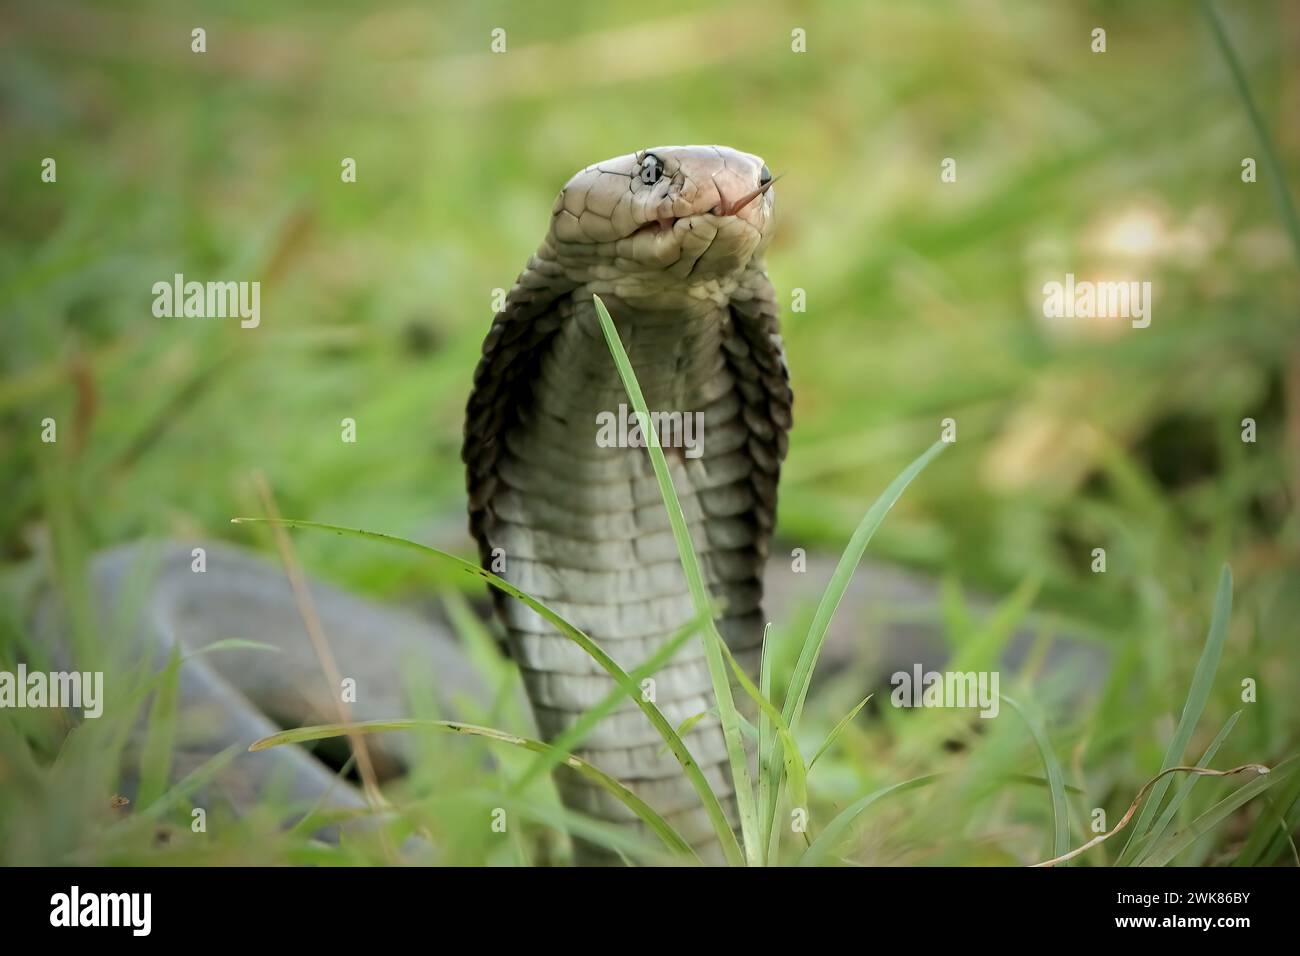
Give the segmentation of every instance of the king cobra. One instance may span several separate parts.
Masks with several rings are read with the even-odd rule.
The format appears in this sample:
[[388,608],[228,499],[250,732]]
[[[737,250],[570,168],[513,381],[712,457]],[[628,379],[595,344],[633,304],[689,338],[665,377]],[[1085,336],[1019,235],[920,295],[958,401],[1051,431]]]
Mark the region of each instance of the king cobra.
[[[762,159],[724,146],[652,148],[589,166],[570,179],[554,202],[549,232],[510,292],[486,337],[466,413],[464,445],[471,529],[486,567],[545,603],[599,643],[627,671],[639,665],[696,615],[647,451],[597,442],[597,419],[628,401],[598,321],[593,294],[607,303],[650,410],[702,420],[702,448],[669,448],[671,473],[709,589],[725,605],[717,627],[741,666],[755,672],[762,640],[761,579],[776,511],[778,478],[791,424],[792,393],[778,327],[776,299],[762,260],[773,218],[773,177]],[[529,608],[498,593],[497,607],[542,735],[553,740],[608,694],[615,683],[585,653]],[[649,721],[631,700],[588,733],[577,754],[630,786],[696,847],[709,851],[715,834],[693,788]],[[695,641],[653,676],[654,702],[674,726],[711,708],[714,696],[702,641]],[[696,724],[687,743],[713,789],[735,809],[722,729],[714,715]],[[557,783],[567,806],[600,819],[635,827],[637,819],[608,792],[574,775],[561,773]]]

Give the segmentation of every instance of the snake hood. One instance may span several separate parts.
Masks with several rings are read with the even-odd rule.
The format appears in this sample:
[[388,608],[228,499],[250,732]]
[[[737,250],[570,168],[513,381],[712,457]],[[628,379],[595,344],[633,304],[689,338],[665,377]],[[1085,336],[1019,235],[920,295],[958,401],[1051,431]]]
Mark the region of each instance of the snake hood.
[[720,284],[725,295],[752,259],[760,255],[769,241],[774,207],[773,177],[761,157],[720,146],[671,146],[646,149],[588,166],[571,178],[554,201],[548,241],[557,260],[571,276],[593,283],[593,291],[619,292],[625,298],[663,299],[666,291],[696,296]]

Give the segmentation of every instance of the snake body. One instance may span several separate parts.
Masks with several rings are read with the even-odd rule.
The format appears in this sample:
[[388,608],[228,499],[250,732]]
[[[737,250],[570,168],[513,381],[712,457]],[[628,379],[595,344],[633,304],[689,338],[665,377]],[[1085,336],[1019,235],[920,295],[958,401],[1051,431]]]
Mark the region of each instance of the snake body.
[[[761,578],[776,510],[778,476],[791,424],[792,395],[778,327],[777,302],[762,260],[772,221],[771,175],[760,158],[727,148],[690,146],[647,149],[588,167],[571,178],[555,201],[547,236],[514,285],[488,331],[467,408],[464,443],[470,523],[484,565],[544,602],[594,638],[626,671],[634,669],[695,615],[649,456],[643,447],[601,447],[597,419],[628,401],[598,324],[592,294],[606,302],[652,411],[702,415],[702,449],[666,448],[670,469],[709,588],[725,605],[718,629],[743,667],[756,671],[763,628]],[[543,737],[553,739],[611,691],[613,680],[576,646],[523,604],[500,598],[496,605]],[[699,800],[649,722],[630,700],[585,736],[578,754],[626,783],[700,849],[709,850],[714,836]],[[653,700],[675,726],[710,709],[714,700],[702,643],[694,640],[654,676]],[[695,723],[686,741],[714,790],[735,810],[720,724],[712,715]],[[619,826],[639,828],[629,811],[604,791],[563,772],[557,781],[566,806]]]

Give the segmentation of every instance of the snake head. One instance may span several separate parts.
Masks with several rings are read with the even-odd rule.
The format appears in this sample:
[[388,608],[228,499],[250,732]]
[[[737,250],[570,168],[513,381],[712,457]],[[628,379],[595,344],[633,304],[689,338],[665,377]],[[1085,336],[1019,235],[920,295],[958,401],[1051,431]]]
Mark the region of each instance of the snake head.
[[549,241],[562,263],[595,279],[610,279],[621,294],[652,294],[668,285],[733,281],[766,245],[774,209],[773,178],[762,158],[721,146],[667,146],[643,150],[589,166],[571,178],[554,203]]

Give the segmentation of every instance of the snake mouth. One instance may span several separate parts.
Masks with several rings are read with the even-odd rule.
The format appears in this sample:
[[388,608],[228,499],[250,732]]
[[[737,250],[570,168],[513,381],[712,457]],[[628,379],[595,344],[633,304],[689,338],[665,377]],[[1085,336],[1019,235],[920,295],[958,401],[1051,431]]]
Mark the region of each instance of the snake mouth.
[[646,234],[656,235],[671,234],[678,223],[684,219],[693,220],[697,218],[710,216],[718,218],[740,218],[739,213],[752,201],[768,189],[767,185],[732,203],[724,199],[723,203],[709,210],[678,217],[663,217],[646,222],[633,231],[631,235]]
[[645,233],[656,235],[672,232],[676,224],[681,217],[662,217],[645,223],[636,229],[631,235],[635,235]]
[[780,177],[778,176],[733,200],[728,198],[719,185],[717,188],[719,201],[712,209],[698,211],[685,216],[666,216],[650,220],[637,228],[631,235],[645,233],[656,235],[671,233],[679,221],[705,215],[729,218],[740,218],[740,213],[754,201],[765,194]]

